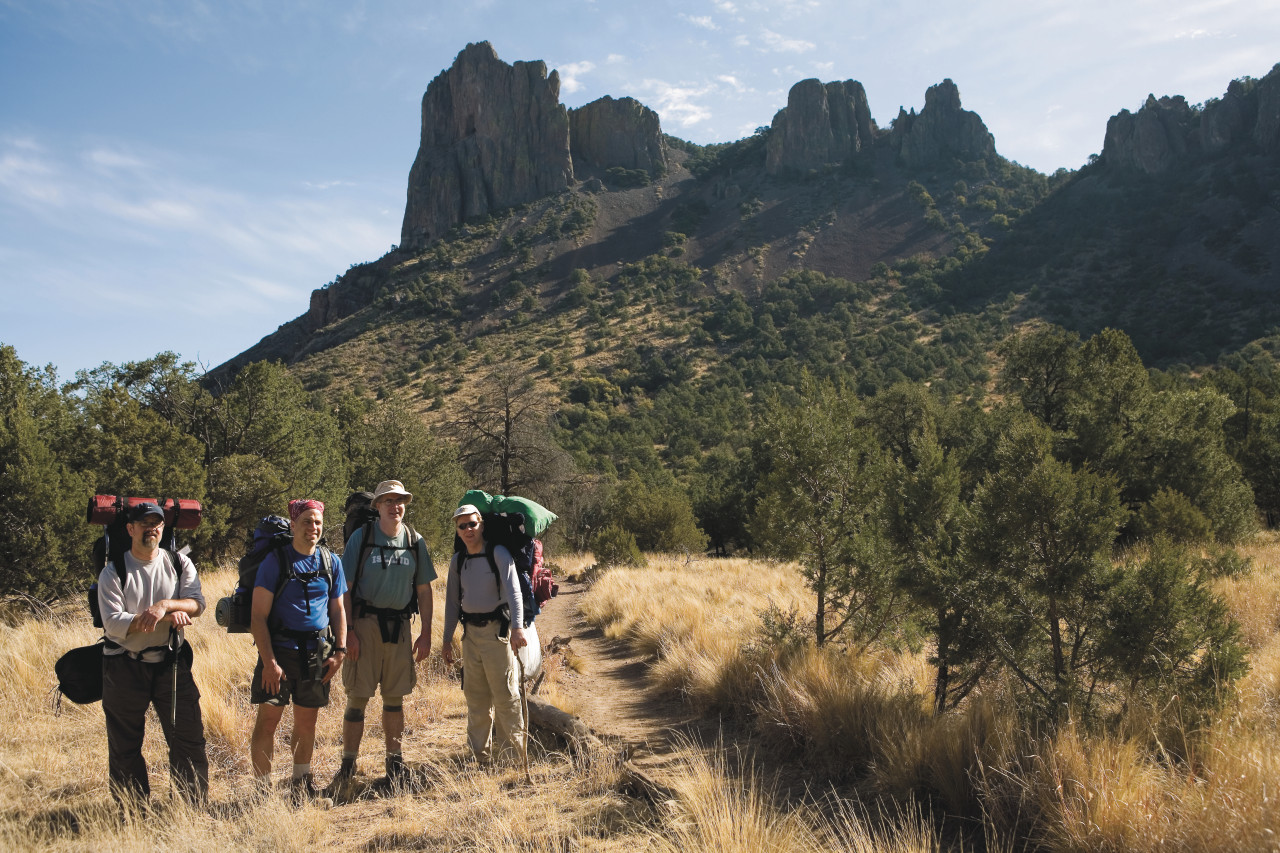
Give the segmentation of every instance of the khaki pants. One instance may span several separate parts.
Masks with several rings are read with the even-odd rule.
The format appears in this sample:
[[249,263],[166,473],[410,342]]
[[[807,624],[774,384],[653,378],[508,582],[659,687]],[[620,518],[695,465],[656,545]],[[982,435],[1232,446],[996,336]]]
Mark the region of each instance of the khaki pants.
[[523,744],[523,725],[518,680],[518,668],[508,640],[498,636],[500,626],[496,620],[484,626],[466,625],[462,646],[464,693],[468,708],[467,732],[469,744],[476,758],[482,763],[489,763],[494,757],[491,747],[496,729],[497,751],[500,755],[509,749],[520,750]]

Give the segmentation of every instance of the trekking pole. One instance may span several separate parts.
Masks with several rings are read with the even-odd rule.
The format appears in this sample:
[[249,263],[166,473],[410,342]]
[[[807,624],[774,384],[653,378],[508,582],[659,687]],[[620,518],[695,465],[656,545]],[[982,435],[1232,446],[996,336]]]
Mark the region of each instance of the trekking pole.
[[170,654],[173,659],[171,674],[171,698],[170,717],[171,729],[176,729],[177,684],[178,678],[178,658],[179,638],[176,627],[171,626],[170,630],[169,643]]
[[[177,742],[176,723],[177,690],[178,668],[178,637],[177,628],[171,624],[169,635],[169,655],[173,658],[171,670],[170,735],[171,743]],[[175,781],[172,763],[169,776],[170,784],[170,795],[173,800],[178,794],[179,790],[175,786]]]
[[529,769],[528,755],[529,722],[527,698],[526,694],[524,665],[517,652],[516,660],[519,671],[519,682],[522,716],[522,758],[526,784],[533,785]]

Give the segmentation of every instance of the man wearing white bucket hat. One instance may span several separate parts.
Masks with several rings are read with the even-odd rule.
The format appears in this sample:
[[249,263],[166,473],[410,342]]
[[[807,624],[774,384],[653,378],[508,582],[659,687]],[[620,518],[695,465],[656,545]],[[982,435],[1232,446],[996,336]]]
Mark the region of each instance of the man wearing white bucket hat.
[[[386,751],[386,772],[389,782],[406,782],[409,775],[401,753],[404,727],[403,699],[416,685],[416,662],[426,659],[430,651],[433,608],[431,582],[437,575],[424,540],[404,520],[412,496],[398,479],[378,483],[371,504],[378,514],[377,520],[355,530],[346,544],[344,558],[352,559],[352,580],[345,601],[348,620],[348,651],[342,675],[348,703],[344,714],[342,763],[329,789],[333,792],[352,778],[364,729],[365,707],[379,688],[383,703],[382,719]],[[420,633],[415,641],[411,635],[411,619],[415,613],[420,617]]]

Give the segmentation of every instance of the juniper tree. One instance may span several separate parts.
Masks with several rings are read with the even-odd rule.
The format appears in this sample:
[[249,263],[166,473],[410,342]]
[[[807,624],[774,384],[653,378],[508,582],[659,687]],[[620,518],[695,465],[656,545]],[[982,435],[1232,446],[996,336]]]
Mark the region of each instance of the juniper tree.
[[864,643],[879,637],[902,610],[905,598],[895,586],[893,566],[881,522],[882,489],[887,462],[870,429],[857,426],[862,410],[853,392],[805,377],[802,381],[799,404],[787,404],[776,398],[768,403],[757,434],[757,451],[763,473],[754,520],[755,529],[768,552],[799,561],[801,574],[816,597],[814,636],[819,646],[845,633]]

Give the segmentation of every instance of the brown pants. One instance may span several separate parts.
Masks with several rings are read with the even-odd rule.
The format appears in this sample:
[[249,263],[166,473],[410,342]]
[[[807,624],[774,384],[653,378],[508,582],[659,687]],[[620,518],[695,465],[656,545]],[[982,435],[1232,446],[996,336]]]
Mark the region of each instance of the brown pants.
[[103,656],[103,705],[106,723],[109,755],[109,782],[116,798],[135,796],[145,800],[150,793],[146,762],[142,754],[147,708],[153,704],[169,748],[170,775],[178,791],[189,799],[204,800],[208,787],[208,766],[202,717],[199,702],[200,695],[191,674],[190,652],[179,656],[177,686],[176,725],[170,724],[173,705],[172,664],[141,662],[124,654]]

